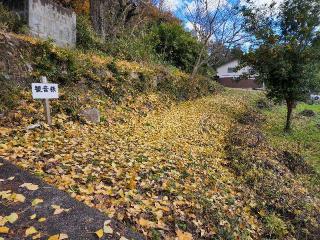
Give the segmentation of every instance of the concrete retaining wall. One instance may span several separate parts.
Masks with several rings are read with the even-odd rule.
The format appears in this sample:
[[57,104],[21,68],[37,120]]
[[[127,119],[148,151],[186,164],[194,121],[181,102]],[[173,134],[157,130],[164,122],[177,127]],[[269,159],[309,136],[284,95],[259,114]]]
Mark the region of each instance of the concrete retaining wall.
[[76,14],[71,10],[65,8],[49,0],[29,0],[28,24],[30,28],[30,33],[34,36],[46,39],[50,38],[54,40],[57,45],[74,47],[76,43]]

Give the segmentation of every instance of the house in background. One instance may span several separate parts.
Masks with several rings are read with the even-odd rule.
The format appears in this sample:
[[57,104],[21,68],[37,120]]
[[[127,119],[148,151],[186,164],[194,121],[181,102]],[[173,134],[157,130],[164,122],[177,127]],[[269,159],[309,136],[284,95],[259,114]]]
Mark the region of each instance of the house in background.
[[37,37],[44,39],[52,39],[57,45],[65,47],[74,47],[76,44],[76,15],[74,11],[63,7],[53,1],[49,0],[0,0],[0,4],[1,3],[6,6],[11,10],[15,12],[25,20],[28,25],[32,36]]
[[226,87],[235,88],[255,89],[263,87],[262,86],[262,85],[257,83],[255,76],[250,74],[252,69],[248,66],[238,70],[237,69],[240,63],[239,60],[235,59],[224,64],[217,68],[217,72],[218,80],[219,83]]

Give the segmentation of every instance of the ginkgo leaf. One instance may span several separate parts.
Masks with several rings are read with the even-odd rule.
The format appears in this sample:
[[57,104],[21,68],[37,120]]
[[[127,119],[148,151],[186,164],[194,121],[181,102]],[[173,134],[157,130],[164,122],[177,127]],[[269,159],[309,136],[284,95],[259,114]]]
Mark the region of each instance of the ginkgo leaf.
[[40,218],[38,221],[38,222],[42,222],[46,221],[46,218]]
[[63,210],[65,209],[60,208],[59,209],[55,209],[54,213],[52,214],[56,215],[60,214],[65,211]]
[[14,194],[13,197],[14,202],[23,202],[21,203],[25,202],[25,196],[21,194]]
[[19,186],[22,187],[23,187],[31,191],[34,191],[39,189],[39,186],[31,183],[25,183]]
[[5,234],[9,233],[10,228],[9,230],[9,228],[4,226],[0,226],[0,233]]
[[31,215],[30,218],[31,220],[35,219],[37,215],[35,214]]
[[33,240],[36,239],[40,239],[41,237],[41,233],[37,233],[36,235],[32,236],[32,238]]
[[138,223],[140,226],[150,228],[155,226],[155,223],[151,221],[147,220],[143,218],[140,218],[138,222]]
[[11,178],[10,176],[7,180],[11,181],[14,180],[15,177],[13,175]]
[[105,232],[103,233],[109,234],[113,234],[113,229],[109,226],[104,226],[103,231]]
[[111,222],[111,220],[106,220],[104,223],[103,229],[104,233],[109,234],[113,234],[113,230],[109,225]]
[[176,232],[178,240],[192,240],[193,238],[192,234],[187,232],[184,232],[179,229],[176,231]]
[[59,240],[61,240],[68,239],[68,235],[63,233],[60,233],[59,236]]
[[3,226],[7,223],[8,219],[7,221],[6,217],[4,217],[0,216],[0,226]]
[[52,214],[56,215],[61,214],[61,213],[70,211],[70,209],[66,209],[62,208],[58,205],[52,205],[50,206],[54,209],[54,213]]
[[36,227],[31,226],[33,227],[29,227],[27,230],[26,228],[25,235],[27,237],[34,234],[38,232],[35,228]]
[[48,238],[48,240],[59,240],[59,234],[55,234],[57,235],[53,235]]
[[35,206],[41,203],[43,203],[43,199],[39,199],[37,198],[32,201],[32,206]]
[[128,240],[128,239],[122,236],[121,236],[119,240]]
[[94,233],[97,235],[99,239],[103,237],[104,233],[103,229],[100,229]]
[[17,221],[18,217],[18,214],[16,213],[12,213],[8,216],[6,216],[6,218],[8,221],[9,222],[12,224]]
[[49,237],[48,240],[64,240],[69,238],[67,234],[61,233],[59,234],[57,234]]

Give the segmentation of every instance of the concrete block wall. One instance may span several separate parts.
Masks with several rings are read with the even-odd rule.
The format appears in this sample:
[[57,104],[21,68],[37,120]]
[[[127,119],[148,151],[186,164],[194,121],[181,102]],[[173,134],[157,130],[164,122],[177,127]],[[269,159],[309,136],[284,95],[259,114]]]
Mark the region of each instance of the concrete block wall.
[[46,39],[50,38],[54,40],[57,45],[65,47],[74,47],[76,44],[76,14],[71,10],[65,8],[49,0],[29,0],[28,24],[30,29],[30,33],[34,36]]

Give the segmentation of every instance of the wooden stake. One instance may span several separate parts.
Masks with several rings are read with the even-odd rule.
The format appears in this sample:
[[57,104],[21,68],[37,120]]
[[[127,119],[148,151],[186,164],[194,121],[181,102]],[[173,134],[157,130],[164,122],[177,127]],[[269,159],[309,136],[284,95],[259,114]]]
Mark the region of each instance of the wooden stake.
[[[44,103],[45,115],[46,121],[48,125],[51,125],[52,123],[51,115],[50,104],[49,99],[44,99]],[[41,76],[41,82],[44,83],[48,83],[47,78],[45,76]]]

